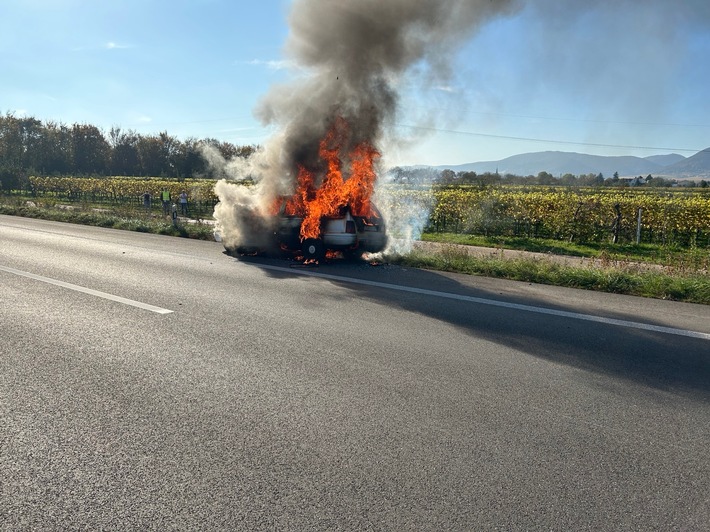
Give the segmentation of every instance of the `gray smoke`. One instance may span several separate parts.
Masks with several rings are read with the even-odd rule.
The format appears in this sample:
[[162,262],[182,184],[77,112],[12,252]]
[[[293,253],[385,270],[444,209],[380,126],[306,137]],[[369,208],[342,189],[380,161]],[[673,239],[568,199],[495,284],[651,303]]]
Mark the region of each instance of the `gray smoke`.
[[456,48],[489,18],[514,11],[519,3],[515,0],[294,0],[289,18],[290,32],[285,48],[288,58],[303,69],[304,75],[290,83],[273,87],[260,103],[255,113],[265,125],[276,125],[279,132],[250,160],[249,174],[258,178],[258,185],[249,191],[230,190],[234,185],[221,181],[215,189],[221,201],[214,213],[227,243],[237,243],[244,230],[233,226],[238,219],[232,212],[235,206],[255,205],[264,210],[277,195],[293,193],[298,163],[316,172],[319,168],[319,143],[337,117],[345,118],[351,129],[344,151],[364,141],[380,149],[384,140],[391,141],[398,108],[398,91],[410,73],[416,70],[418,84],[442,85],[451,76],[450,61]]
[[414,66],[428,69],[430,81],[439,83],[449,77],[449,59],[457,44],[469,37],[473,30],[490,16],[510,8],[513,2],[508,0],[340,0],[301,0],[294,3],[290,19],[291,32],[286,47],[286,52],[292,60],[306,69],[308,76],[297,83],[275,88],[265,97],[256,112],[265,123],[286,126],[286,133],[277,149],[286,156],[282,170],[288,171],[295,162],[313,163],[317,158],[318,143],[336,115],[344,116],[352,129],[351,143],[368,141],[376,145],[396,116],[399,85]]

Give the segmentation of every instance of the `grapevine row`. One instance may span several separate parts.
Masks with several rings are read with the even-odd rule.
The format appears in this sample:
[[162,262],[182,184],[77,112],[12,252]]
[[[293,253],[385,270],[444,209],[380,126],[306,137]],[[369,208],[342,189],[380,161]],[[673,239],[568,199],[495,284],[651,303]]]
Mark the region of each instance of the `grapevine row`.
[[[580,242],[602,242],[615,236],[621,240],[632,241],[636,236],[638,216],[640,210],[642,240],[646,242],[710,246],[710,194],[697,192],[654,191],[628,188],[619,189],[499,186],[493,187],[473,187],[411,188],[389,185],[376,198],[382,210],[389,213],[392,224],[420,221],[422,228],[429,231],[511,236],[541,237]],[[140,198],[146,190],[157,199],[161,190],[169,190],[174,199],[184,190],[192,203],[202,205],[207,213],[219,201],[214,192],[214,179],[186,179],[179,181],[173,179],[116,177],[99,178],[51,177],[31,177],[30,182],[36,194],[53,193],[73,200],[125,202],[140,202]]]
[[115,202],[140,201],[141,196],[147,191],[157,199],[160,192],[164,190],[170,191],[172,198],[177,198],[184,189],[193,201],[214,204],[217,200],[213,190],[215,181],[206,179],[186,179],[182,180],[154,178],[112,177],[100,178],[70,177],[40,177],[35,176],[28,178],[34,192],[40,194],[50,192],[76,200],[85,200],[98,201],[107,199]]
[[394,204],[432,204],[425,229],[434,232],[445,232],[511,236],[541,237],[578,242],[601,242],[616,236],[622,241],[633,241],[636,237],[639,209],[641,216],[641,237],[644,242],[673,243],[684,245],[710,245],[710,194],[637,191],[633,189],[613,190],[592,188],[586,189],[500,186],[484,188],[452,187],[429,191],[390,188],[385,196]]

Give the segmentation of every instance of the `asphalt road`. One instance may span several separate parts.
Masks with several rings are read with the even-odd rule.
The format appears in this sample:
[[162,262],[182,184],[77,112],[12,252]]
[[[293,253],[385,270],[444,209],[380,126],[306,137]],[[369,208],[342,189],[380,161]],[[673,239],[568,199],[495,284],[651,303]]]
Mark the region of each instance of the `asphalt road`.
[[338,262],[307,268],[286,261],[230,258],[214,243],[0,216],[0,530],[710,530],[710,307],[367,264]]

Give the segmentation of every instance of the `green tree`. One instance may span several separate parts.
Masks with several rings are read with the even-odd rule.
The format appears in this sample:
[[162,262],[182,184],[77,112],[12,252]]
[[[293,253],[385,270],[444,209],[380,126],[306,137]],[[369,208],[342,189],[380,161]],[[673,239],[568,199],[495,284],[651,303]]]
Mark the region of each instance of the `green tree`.
[[22,140],[20,132],[19,121],[13,114],[8,113],[0,118],[0,163],[5,171],[9,172],[18,171],[22,166],[22,159],[23,149]]
[[576,176],[570,173],[567,173],[560,177],[560,183],[567,186],[573,186],[577,184],[578,180]]
[[17,120],[18,133],[20,137],[21,149],[20,166],[27,171],[35,171],[39,168],[41,153],[43,133],[43,124],[38,120],[31,117],[25,117]]
[[190,138],[179,144],[175,158],[178,177],[192,177],[204,174],[205,170],[205,161],[201,154],[200,147],[201,141],[194,138]]
[[114,127],[109,131],[108,140],[111,147],[110,166],[110,171],[112,175],[128,176],[136,176],[141,175],[141,169],[138,148],[138,136],[133,130],[123,131],[118,127]]
[[17,123],[17,119],[12,113],[7,113],[3,116],[0,116],[0,179],[4,188],[9,189],[17,188],[21,185],[20,178],[22,151],[23,149]]
[[205,142],[215,147],[225,159],[249,157],[258,147],[253,145],[240,146],[214,139],[199,141],[193,138],[183,142],[163,131],[157,135],[142,136],[131,130],[124,131],[119,127],[113,127],[106,137],[99,128],[90,124],[74,124],[69,127],[60,123],[50,122],[44,123],[32,117],[18,117],[9,112],[0,116],[0,179],[5,187],[14,187],[30,173],[62,175],[79,174],[150,175],[172,177],[185,177],[205,173],[206,162],[199,147]]
[[148,176],[164,176],[164,169],[167,165],[164,155],[162,143],[159,137],[154,135],[148,136],[139,136],[137,143],[137,147],[139,158],[141,171],[141,175]]
[[175,137],[170,135],[165,131],[158,134],[161,154],[163,160],[161,174],[171,177],[178,177],[178,163],[177,159],[180,153],[180,141]]
[[87,124],[74,124],[71,131],[73,151],[73,171],[79,174],[89,175],[90,174],[105,174],[108,169],[108,164],[110,149],[109,145],[100,129],[95,126]]
[[45,124],[41,141],[40,153],[37,158],[37,165],[36,169],[42,174],[49,175],[47,174],[65,175],[71,172],[73,161],[73,146],[71,130],[66,125],[50,121]]
[[455,183],[458,179],[457,175],[455,171],[448,169],[446,169],[441,172],[437,181],[442,184],[446,185]]
[[551,185],[556,183],[556,180],[553,175],[545,171],[540,171],[537,176],[537,180],[538,184],[545,185]]
[[478,184],[484,186],[493,185],[501,182],[502,178],[500,174],[496,171],[496,173],[486,172],[478,176]]
[[6,188],[14,188],[24,186],[28,172],[35,172],[43,166],[43,146],[44,128],[40,121],[31,117],[17,117],[10,112],[0,118],[0,178]]

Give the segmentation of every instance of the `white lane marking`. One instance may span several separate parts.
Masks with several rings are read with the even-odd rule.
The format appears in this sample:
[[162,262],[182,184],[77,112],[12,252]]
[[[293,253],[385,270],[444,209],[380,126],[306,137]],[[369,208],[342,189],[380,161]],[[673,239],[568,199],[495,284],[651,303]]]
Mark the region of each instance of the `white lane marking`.
[[710,340],[710,333],[701,332],[619,319],[541,307],[507,302],[458,294],[372,281],[338,276],[316,272],[293,269],[261,264],[259,267],[266,269],[350,283],[431,296],[469,302],[479,304],[568,318],[656,332],[667,334]]
[[174,311],[137,301],[73,284],[58,280],[3,266],[0,265],[0,270],[13,274],[33,279],[39,281],[73,290],[79,292],[132,306],[160,314],[168,314]]

